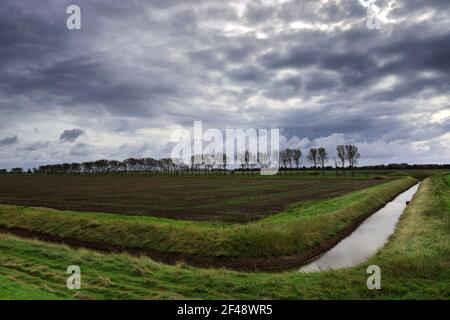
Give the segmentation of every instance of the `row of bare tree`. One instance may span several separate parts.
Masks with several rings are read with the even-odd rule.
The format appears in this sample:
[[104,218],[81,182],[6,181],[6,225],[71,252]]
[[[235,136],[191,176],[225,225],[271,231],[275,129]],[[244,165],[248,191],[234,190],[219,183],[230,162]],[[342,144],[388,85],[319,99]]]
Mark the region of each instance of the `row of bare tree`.
[[[225,174],[227,171],[227,158],[226,153],[218,156],[208,155],[192,156],[190,164],[186,164],[181,161],[173,160],[169,158],[158,159],[150,158],[130,158],[122,161],[112,160],[101,160],[78,163],[51,164],[28,170],[28,173],[51,174],[90,174],[113,173],[146,172],[150,172],[160,174],[177,175],[190,174],[194,175],[205,174]],[[336,149],[336,157],[333,158],[337,175],[339,167],[343,170],[345,176],[345,168],[347,163],[349,168],[354,168],[357,164],[360,155],[356,146],[352,145],[339,145]],[[301,149],[294,149],[288,148],[281,151],[279,155],[282,170],[291,172],[295,169],[299,169],[302,164],[302,159],[303,153]],[[253,155],[247,150],[243,155],[238,156],[241,171],[252,174],[257,167],[267,167],[267,157],[263,155]],[[308,150],[306,156],[317,174],[320,167],[323,175],[329,160],[329,156],[327,150],[322,147],[317,148],[312,148]],[[20,173],[25,172],[20,168],[15,168],[11,173]]]
[[170,158],[157,159],[151,158],[130,158],[122,161],[114,160],[105,160],[105,159],[94,161],[79,163],[68,163],[47,165],[41,166],[37,169],[33,169],[34,173],[55,174],[89,174],[112,173],[141,172],[154,172],[167,173],[182,169],[177,164],[176,166]]
[[[342,169],[345,176],[345,169],[346,163],[351,170],[357,166],[360,155],[357,145],[338,145],[336,148],[336,157],[333,157],[336,171],[340,168]],[[310,148],[306,155],[307,159],[311,164],[317,173],[319,166],[322,170],[323,175],[326,167],[326,166],[329,161],[329,155],[327,150],[321,146],[317,148]],[[280,152],[280,159],[284,169],[293,169],[293,164],[298,171],[302,163],[301,159],[303,154],[301,149],[292,149],[288,148]]]

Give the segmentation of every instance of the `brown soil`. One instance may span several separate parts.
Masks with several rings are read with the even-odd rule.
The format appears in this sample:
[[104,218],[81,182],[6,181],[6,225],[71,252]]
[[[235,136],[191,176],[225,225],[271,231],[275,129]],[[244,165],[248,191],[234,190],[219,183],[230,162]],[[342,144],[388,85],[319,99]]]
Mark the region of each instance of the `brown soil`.
[[0,203],[6,204],[32,206],[74,211],[106,212],[129,215],[149,215],[176,219],[220,221],[243,223],[259,219],[281,211],[290,205],[297,202],[334,197],[384,182],[384,181],[358,179],[256,178],[190,177],[171,177],[136,175],[39,176],[29,175],[16,176],[10,175],[0,175]]

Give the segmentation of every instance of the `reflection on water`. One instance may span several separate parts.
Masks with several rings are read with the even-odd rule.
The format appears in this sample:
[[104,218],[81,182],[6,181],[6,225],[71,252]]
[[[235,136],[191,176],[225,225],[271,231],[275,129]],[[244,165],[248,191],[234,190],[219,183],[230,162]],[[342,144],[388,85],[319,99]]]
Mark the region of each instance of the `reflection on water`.
[[411,200],[411,199],[418,189],[419,183],[398,196],[363,222],[354,232],[323,255],[300,269],[301,272],[312,272],[349,267],[357,265],[374,255],[380,248],[384,246],[390,236],[394,231],[397,223],[406,206],[406,202]]

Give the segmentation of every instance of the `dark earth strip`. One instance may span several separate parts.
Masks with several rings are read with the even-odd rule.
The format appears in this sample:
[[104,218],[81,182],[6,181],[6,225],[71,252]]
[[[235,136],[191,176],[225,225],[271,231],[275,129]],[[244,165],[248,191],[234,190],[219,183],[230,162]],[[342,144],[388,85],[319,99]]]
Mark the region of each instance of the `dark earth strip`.
[[42,175],[30,176],[0,176],[0,203],[5,204],[44,207],[62,210],[77,211],[104,212],[128,215],[146,215],[176,219],[243,223],[256,220],[284,210],[290,205],[298,202],[331,198],[385,182],[386,180],[363,179],[301,178],[296,179],[284,178],[226,178],[204,177],[170,177],[135,175],[123,175],[49,176]]

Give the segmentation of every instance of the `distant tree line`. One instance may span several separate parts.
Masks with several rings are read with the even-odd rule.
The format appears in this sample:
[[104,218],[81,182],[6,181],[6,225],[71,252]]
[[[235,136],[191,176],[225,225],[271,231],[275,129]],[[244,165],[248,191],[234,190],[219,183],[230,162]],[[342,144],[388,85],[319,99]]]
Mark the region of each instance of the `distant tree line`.
[[[218,155],[204,155],[192,156],[190,164],[186,164],[181,161],[172,160],[171,158],[155,159],[150,157],[146,158],[129,158],[122,161],[105,159],[94,161],[44,165],[37,168],[29,169],[26,173],[43,174],[91,174],[114,173],[127,173],[136,172],[153,173],[165,175],[180,175],[189,174],[193,175],[208,174],[225,174],[227,171],[227,157],[225,153]],[[333,159],[336,172],[336,176],[341,170],[345,176],[346,168],[350,168],[353,172],[357,165],[360,154],[356,145],[338,145],[336,148],[336,155]],[[285,172],[299,170],[302,164],[303,150],[296,148],[287,148],[280,151],[279,158],[280,166],[280,170]],[[248,151],[237,157],[240,163],[240,168],[236,171],[242,171],[248,174],[252,174],[258,167],[262,168],[268,166],[268,156],[264,154],[253,155]],[[306,151],[306,158],[317,175],[320,169],[324,175],[326,169],[332,169],[332,166],[327,166],[328,162],[330,161],[328,151],[322,147],[312,148]],[[10,173],[20,174],[26,172],[21,168],[13,168]],[[0,173],[8,173],[3,168]],[[301,169],[306,170],[305,165]]]
[[[115,173],[126,173],[141,172],[163,174],[182,174],[192,172],[192,174],[208,173],[214,170],[218,171],[226,169],[226,165],[217,166],[209,164],[205,156],[200,160],[196,159],[192,159],[192,165],[188,165],[178,161],[174,161],[170,158],[156,159],[150,157],[146,158],[129,158],[122,161],[105,159],[94,161],[57,164],[52,164],[44,165],[28,170],[27,173],[34,174],[92,174]],[[15,168],[10,171],[17,174],[26,172],[21,168]],[[0,173],[7,173],[6,169],[0,169]]]
[[157,159],[151,158],[129,158],[123,161],[113,160],[105,160],[105,159],[94,161],[78,163],[69,163],[45,165],[33,170],[33,172],[43,174],[90,174],[113,173],[145,172],[169,173],[182,171],[188,169],[187,165],[174,163],[170,158]]

